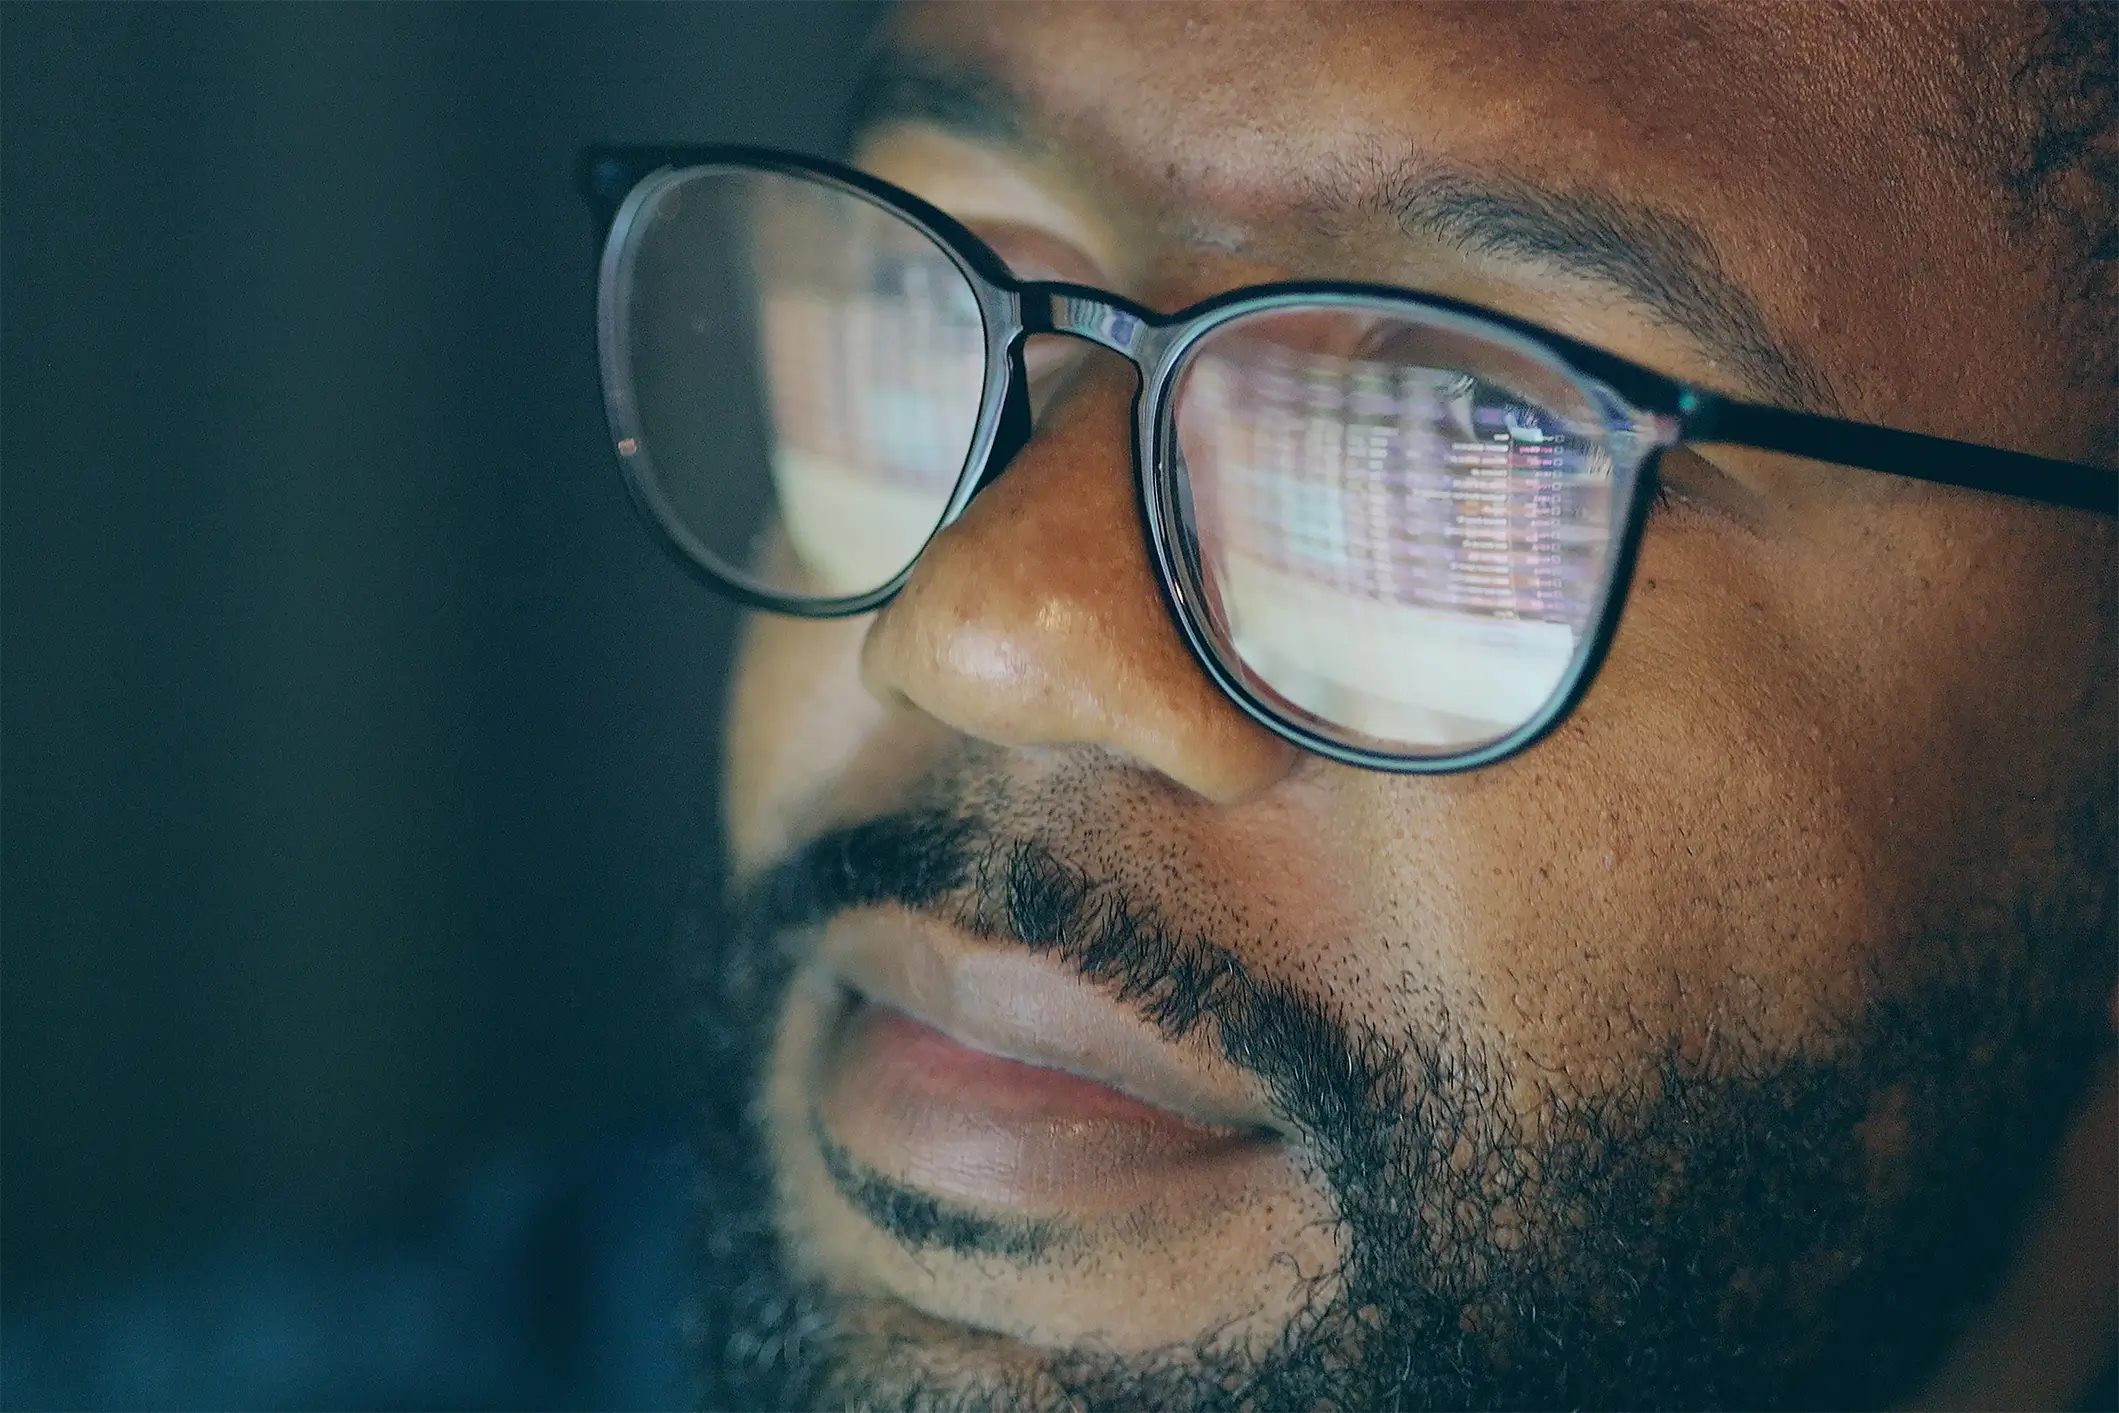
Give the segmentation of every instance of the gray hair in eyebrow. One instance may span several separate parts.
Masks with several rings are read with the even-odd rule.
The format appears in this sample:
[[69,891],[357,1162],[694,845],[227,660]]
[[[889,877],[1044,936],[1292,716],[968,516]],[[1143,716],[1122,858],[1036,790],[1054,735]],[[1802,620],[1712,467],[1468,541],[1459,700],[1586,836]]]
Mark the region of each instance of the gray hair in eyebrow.
[[[1685,336],[1770,401],[1803,410],[1834,413],[1840,406],[1821,370],[1774,335],[1758,303],[1727,274],[1711,242],[1692,224],[1672,214],[1598,194],[1559,191],[1494,173],[1451,169],[1425,158],[1405,161],[1379,179],[1355,175],[1365,164],[1351,161],[1339,172],[1317,174],[1317,209],[1382,216],[1404,230],[1469,254],[1540,266],[1610,289]],[[847,126],[847,146],[869,131],[894,123],[927,123],[974,140],[1029,151],[1043,146],[1022,98],[976,66],[918,50],[885,47],[875,54],[854,97]]]

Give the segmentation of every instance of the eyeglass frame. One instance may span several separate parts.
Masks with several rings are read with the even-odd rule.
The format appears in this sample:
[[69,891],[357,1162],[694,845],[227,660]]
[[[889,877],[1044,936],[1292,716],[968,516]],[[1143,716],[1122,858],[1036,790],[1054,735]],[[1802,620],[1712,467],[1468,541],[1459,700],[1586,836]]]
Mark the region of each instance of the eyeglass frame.
[[[1022,351],[1027,336],[1078,337],[1126,358],[1136,371],[1132,456],[1143,530],[1165,604],[1196,660],[1225,695],[1262,726],[1303,749],[1355,766],[1402,774],[1447,774],[1492,765],[1534,745],[1570,715],[1599,673],[1622,616],[1663,453],[1686,444],[1739,445],[1909,479],[2119,516],[2119,474],[2110,469],[1736,399],[1701,388],[1526,320],[1459,300],[1398,286],[1348,281],[1289,281],[1236,287],[1165,316],[1112,292],[1066,282],[1019,280],[983,240],[951,216],[903,189],[844,164],[803,154],[743,145],[596,145],[582,151],[576,186],[591,208],[600,252],[597,310],[599,363],[614,450],[631,499],[657,540],[695,579],[748,607],[808,618],[847,617],[878,608],[900,592],[927,546],[878,590],[833,600],[792,600],[732,579],[715,565],[652,479],[633,409],[624,405],[616,365],[625,312],[616,269],[631,219],[658,173],[716,167],[792,176],[839,188],[904,220],[952,258],[973,290],[984,326],[987,362],[976,430],[954,489],[930,536],[955,521],[980,491],[999,477],[1034,432]],[[1167,526],[1180,476],[1165,464],[1175,440],[1172,394],[1190,348],[1221,323],[1264,310],[1397,306],[1475,322],[1579,383],[1600,384],[1649,435],[1634,451],[1612,558],[1592,608],[1589,637],[1542,708],[1521,726],[1473,750],[1443,756],[1409,757],[1364,749],[1317,734],[1265,702],[1223,662],[1175,560],[1186,539]],[[1621,503],[1619,457],[1614,453],[1614,504]]]

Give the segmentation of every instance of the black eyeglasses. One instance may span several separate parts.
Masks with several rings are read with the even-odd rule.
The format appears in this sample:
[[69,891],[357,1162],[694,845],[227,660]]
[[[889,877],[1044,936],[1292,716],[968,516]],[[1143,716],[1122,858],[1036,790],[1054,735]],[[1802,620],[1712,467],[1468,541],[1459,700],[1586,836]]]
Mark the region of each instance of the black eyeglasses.
[[1067,375],[1068,358],[1024,358],[1028,334],[1065,334],[1123,355],[1139,370],[1134,452],[1145,536],[1171,612],[1205,671],[1245,711],[1286,738],[1335,759],[1382,770],[1437,773],[1488,765],[1528,746],[1561,721],[1586,690],[1613,636],[1664,450],[1688,442],[1746,445],[1889,474],[2111,514],[2119,512],[2119,478],[2108,470],[1722,398],[1529,323],[1451,300],[1384,286],[1312,281],[1241,288],[1166,317],[1094,288],[1016,279],[989,246],[944,213],[891,185],[831,162],[750,148],[592,149],[580,172],[604,239],[597,311],[603,387],[618,458],[634,502],[678,559],[718,590],[755,607],[820,618],[876,609],[902,587],[919,555],[1028,440],[1039,395]]

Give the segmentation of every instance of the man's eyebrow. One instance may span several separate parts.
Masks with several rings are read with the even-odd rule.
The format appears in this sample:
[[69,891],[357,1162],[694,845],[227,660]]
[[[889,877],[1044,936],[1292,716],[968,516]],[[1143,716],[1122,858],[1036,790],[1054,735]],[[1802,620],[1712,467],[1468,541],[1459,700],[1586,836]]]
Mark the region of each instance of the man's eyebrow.
[[1728,274],[1712,242],[1694,224],[1670,212],[1596,193],[1563,191],[1496,174],[1463,172],[1422,161],[1368,192],[1359,203],[1394,220],[1402,228],[1468,254],[1541,265],[1613,290],[1692,340],[1775,403],[1808,411],[1837,412],[1838,403],[1819,367],[1776,336],[1758,302]]
[[868,132],[896,123],[924,123],[979,142],[1012,147],[1027,147],[1031,125],[1027,107],[1014,92],[976,67],[917,50],[887,47],[876,52],[863,69],[848,112],[846,147],[850,152]]
[[[1425,157],[1406,160],[1380,181],[1366,164],[1351,163],[1337,173],[1318,173],[1312,196],[1317,210],[1384,218],[1406,232],[1468,254],[1541,267],[1614,292],[1657,322],[1682,334],[1766,400],[1802,410],[1834,413],[1839,404],[1820,368],[1774,334],[1758,302],[1728,274],[1713,244],[1697,226],[1673,213],[1599,193],[1564,191],[1494,172],[1454,168]],[[870,131],[901,122],[928,125],[980,143],[1029,151],[1042,148],[1029,106],[1007,86],[977,66],[916,49],[886,48],[874,54],[848,113],[848,150]]]

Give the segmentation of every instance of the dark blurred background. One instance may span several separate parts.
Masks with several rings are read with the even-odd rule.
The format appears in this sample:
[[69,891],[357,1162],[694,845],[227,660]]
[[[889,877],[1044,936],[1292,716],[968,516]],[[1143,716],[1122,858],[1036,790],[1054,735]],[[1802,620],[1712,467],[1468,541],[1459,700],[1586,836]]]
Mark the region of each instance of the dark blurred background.
[[236,1233],[361,1229],[472,1176],[555,1152],[619,1152],[681,1133],[684,1079],[669,939],[689,873],[715,846],[716,738],[731,615],[664,560],[634,520],[609,461],[595,379],[589,217],[570,186],[573,154],[587,140],[736,140],[828,149],[874,9],[780,1],[689,5],[6,5],[0,12],[0,1092],[0,1308],[33,1322],[210,1260]]

